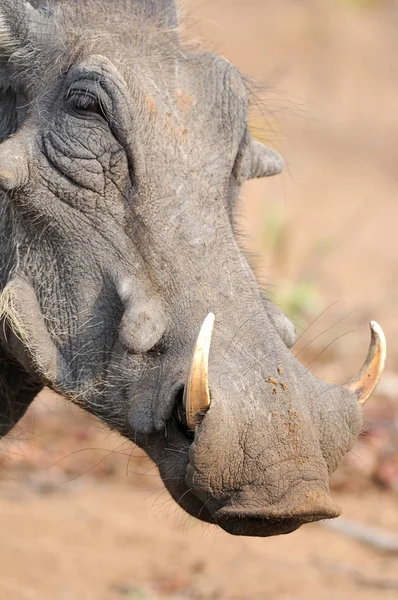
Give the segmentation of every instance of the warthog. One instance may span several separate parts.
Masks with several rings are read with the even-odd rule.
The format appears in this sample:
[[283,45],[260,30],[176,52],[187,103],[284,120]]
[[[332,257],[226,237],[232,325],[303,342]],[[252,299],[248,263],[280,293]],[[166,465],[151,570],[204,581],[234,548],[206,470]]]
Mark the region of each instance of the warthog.
[[331,385],[312,376],[289,351],[295,335],[291,322],[263,296],[235,237],[235,205],[241,186],[249,178],[273,175],[281,171],[283,159],[275,152],[250,138],[247,120],[247,93],[243,79],[231,64],[215,54],[187,49],[180,40],[173,0],[0,0],[0,110],[1,267],[1,434],[5,435],[23,414],[38,391],[46,385],[93,414],[143,448],[156,463],[171,495],[186,511],[233,534],[267,536],[292,532],[304,523],[337,516],[339,511],[330,498],[328,479],[361,430],[361,405],[373,390],[384,366],[384,337],[378,325],[371,323],[372,339],[368,357],[360,374],[346,387]]

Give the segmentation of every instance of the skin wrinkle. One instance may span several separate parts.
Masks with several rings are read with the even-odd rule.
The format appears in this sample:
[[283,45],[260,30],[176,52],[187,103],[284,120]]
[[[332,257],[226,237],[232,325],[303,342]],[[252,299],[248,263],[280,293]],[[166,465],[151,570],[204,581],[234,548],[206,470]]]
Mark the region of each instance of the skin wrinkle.
[[[86,227],[91,225],[91,222],[87,219],[87,215],[85,215],[82,211],[80,206],[79,209],[76,210],[70,223],[73,227],[75,229],[80,227],[84,230]],[[52,187],[51,185],[52,183],[50,179],[44,178],[45,185],[53,188],[50,190],[54,192],[54,200],[57,200],[57,187]],[[121,250],[120,256],[116,257],[120,260],[125,258],[124,254],[122,253],[124,249]],[[107,233],[101,230],[101,237],[105,237]],[[113,241],[111,237],[108,241],[113,245]],[[118,249],[114,247],[114,250],[118,251]],[[94,257],[96,253],[94,251],[93,255]],[[88,238],[89,243],[91,238]],[[76,226],[76,219],[77,221],[77,227]],[[49,226],[52,224],[49,222]]]
[[[27,391],[5,392],[5,407],[18,403],[25,409],[37,389],[36,373],[46,360],[51,345],[61,366],[45,383],[142,446],[155,461],[173,498],[189,513],[236,532],[232,521],[217,520],[220,508],[242,503],[242,510],[281,505],[290,519],[297,513],[296,527],[303,522],[300,506],[308,506],[309,519],[333,517],[336,512],[328,495],[327,469],[333,470],[354,439],[346,430],[359,431],[360,414],[355,395],[315,379],[293,357],[283,341],[292,342],[292,327],[284,316],[264,298],[236,239],[236,200],[244,180],[254,175],[271,154],[266,147],[253,165],[254,152],[247,124],[247,102],[244,81],[230,63],[212,54],[184,48],[176,34],[143,17],[136,4],[122,7],[121,0],[111,3],[112,10],[100,11],[96,0],[79,3],[60,1],[43,23],[37,12],[35,28],[13,21],[14,34],[27,51],[0,68],[0,90],[6,89],[12,78],[15,97],[0,93],[0,111],[14,112],[20,97],[27,108],[23,117],[32,135],[28,182],[1,199],[12,207],[0,222],[3,232],[17,231],[17,250],[8,247],[0,259],[4,282],[24,282],[25,292],[42,316],[46,332],[39,331],[28,307],[21,299],[18,306],[31,340],[31,366],[19,345],[16,365],[0,371],[0,384],[23,374]],[[198,428],[194,445],[175,419],[175,393],[184,384],[199,328],[210,310],[217,314],[208,367],[212,405]],[[260,523],[247,519],[246,535],[274,535],[295,527],[269,515]],[[9,137],[19,122],[15,115],[0,121],[0,140]],[[0,0],[0,15],[19,6],[19,0]],[[325,415],[323,393],[334,410]],[[274,394],[270,378],[278,378],[278,394]],[[13,424],[9,414],[3,432]],[[0,144],[0,165],[6,149]],[[47,332],[51,343],[42,343]],[[3,334],[2,345],[10,343]]]
[[[277,504],[283,503],[284,499],[293,492],[294,493],[295,488],[298,488],[303,485],[303,479],[296,480],[293,479],[289,479],[288,486],[289,489],[283,492],[277,491],[277,493],[272,493],[271,489],[268,488],[267,490],[271,500],[267,507],[271,508]],[[263,503],[254,501],[252,504],[248,499],[244,498],[244,503],[235,502],[234,504],[236,508],[240,507],[243,513],[252,510],[260,510],[264,508]],[[304,481],[317,484],[320,479],[307,477]],[[249,486],[255,486],[259,484],[253,483]]]

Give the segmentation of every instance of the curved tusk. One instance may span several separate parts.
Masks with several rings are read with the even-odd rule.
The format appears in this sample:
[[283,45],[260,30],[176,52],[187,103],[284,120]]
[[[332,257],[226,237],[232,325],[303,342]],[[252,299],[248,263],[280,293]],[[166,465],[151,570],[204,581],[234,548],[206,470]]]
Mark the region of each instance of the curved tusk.
[[367,357],[362,368],[359,372],[354,380],[344,387],[356,393],[360,404],[364,405],[377,386],[379,382],[384,369],[386,357],[386,341],[384,333],[381,327],[374,321],[370,321],[371,337],[371,341]]
[[208,382],[208,361],[212,334],[215,318],[214,314],[210,313],[204,321],[198,336],[193,355],[188,376],[186,385],[184,389],[183,404],[185,411],[188,428],[191,430],[195,429],[197,414],[201,411],[207,411],[210,405],[210,396]]

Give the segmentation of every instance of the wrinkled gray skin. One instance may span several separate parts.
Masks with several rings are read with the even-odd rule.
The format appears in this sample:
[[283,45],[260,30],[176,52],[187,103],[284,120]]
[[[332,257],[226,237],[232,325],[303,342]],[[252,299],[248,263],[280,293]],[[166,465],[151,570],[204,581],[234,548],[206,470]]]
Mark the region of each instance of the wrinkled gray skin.
[[[279,157],[250,139],[247,125],[247,95],[241,76],[231,64],[214,54],[189,51],[180,44],[172,2],[89,0],[30,5],[18,0],[0,0],[0,158],[2,323],[1,328],[1,433],[5,435],[22,415],[34,396],[46,384],[92,413],[146,450],[157,464],[165,484],[176,501],[189,513],[235,534],[266,536],[291,532],[304,523],[338,515],[329,495],[328,477],[352,446],[361,426],[360,410],[355,394],[314,378],[288,351],[294,339],[291,323],[264,298],[235,238],[234,211],[241,185],[249,178],[269,175],[280,171]],[[212,406],[197,428],[194,440],[175,417],[199,328],[210,310],[217,315],[208,366]]]

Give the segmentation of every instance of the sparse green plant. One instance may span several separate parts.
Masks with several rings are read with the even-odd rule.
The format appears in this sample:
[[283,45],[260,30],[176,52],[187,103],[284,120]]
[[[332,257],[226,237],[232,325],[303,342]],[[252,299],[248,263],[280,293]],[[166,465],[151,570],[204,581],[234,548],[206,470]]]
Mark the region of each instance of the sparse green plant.
[[[269,266],[278,281],[270,293],[271,299],[300,327],[321,310],[323,304],[318,282],[318,274],[321,261],[332,251],[334,246],[333,241],[326,238],[316,238],[308,251],[299,270],[291,268],[297,261],[296,254],[294,229],[283,207],[278,203],[270,203],[264,208],[260,253],[267,256]],[[291,271],[295,271],[295,275],[292,280]]]

